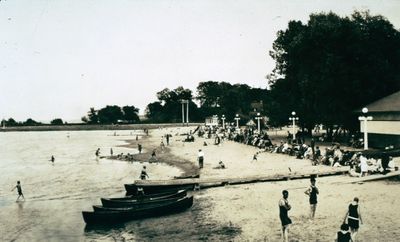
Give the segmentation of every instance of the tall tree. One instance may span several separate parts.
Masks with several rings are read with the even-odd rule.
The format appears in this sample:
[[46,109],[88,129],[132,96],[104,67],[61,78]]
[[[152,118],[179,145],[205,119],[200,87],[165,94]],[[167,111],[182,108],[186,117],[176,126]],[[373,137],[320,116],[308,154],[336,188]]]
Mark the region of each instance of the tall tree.
[[99,123],[104,124],[114,124],[118,123],[119,120],[123,120],[123,113],[120,107],[115,105],[111,106],[107,105],[107,106],[99,110],[97,116],[98,114]]
[[124,106],[123,108],[122,106],[123,115],[123,119],[127,121],[129,123],[138,123],[139,121],[139,117],[138,115],[139,109],[134,107],[135,106]]

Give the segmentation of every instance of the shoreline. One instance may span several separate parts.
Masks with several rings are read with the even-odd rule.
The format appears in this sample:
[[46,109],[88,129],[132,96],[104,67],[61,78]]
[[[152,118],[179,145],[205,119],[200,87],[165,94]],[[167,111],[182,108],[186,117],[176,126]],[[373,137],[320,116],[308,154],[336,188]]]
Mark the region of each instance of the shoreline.
[[[152,124],[141,123],[137,124],[130,124],[102,125],[98,124],[94,125],[82,124],[53,125],[24,126],[13,126],[2,128],[0,128],[0,132],[17,132],[38,131],[89,131],[93,130],[97,131],[102,130],[126,130],[149,129],[155,129],[161,127],[165,128],[166,127],[182,127],[182,123],[168,123]],[[190,123],[189,126],[200,125],[204,123]]]
[[[138,144],[142,145],[143,149],[141,154],[133,154],[134,161],[143,162],[147,162],[162,163],[178,168],[183,171],[180,177],[199,175],[199,168],[192,163],[188,160],[178,156],[174,155],[171,151],[171,146],[176,146],[176,141],[171,141],[169,146],[165,145],[163,152],[160,146],[161,141],[161,137],[154,137],[156,136],[151,130],[148,136],[143,134],[139,140],[130,139],[128,140],[123,140],[128,144],[120,145],[119,147],[131,148],[136,149]],[[156,150],[157,161],[150,161],[151,154],[153,150]],[[174,126],[173,128],[182,128]],[[174,135],[171,139],[176,138]]]

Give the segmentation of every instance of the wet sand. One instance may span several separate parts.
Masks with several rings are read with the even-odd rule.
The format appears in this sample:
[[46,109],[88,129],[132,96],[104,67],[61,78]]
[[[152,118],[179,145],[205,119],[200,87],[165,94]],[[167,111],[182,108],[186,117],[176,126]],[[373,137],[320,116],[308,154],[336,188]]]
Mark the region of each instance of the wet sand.
[[[397,241],[400,237],[400,221],[396,218],[400,216],[400,206],[396,201],[400,195],[399,180],[388,180],[356,184],[344,184],[352,179],[347,176],[318,177],[317,184],[320,190],[319,200],[315,220],[310,222],[308,218],[309,209],[308,198],[304,193],[309,184],[308,179],[277,182],[270,182],[222,187],[204,190],[195,193],[197,200],[207,201],[208,207],[202,206],[203,211],[210,220],[218,222],[218,234],[207,232],[207,228],[202,228],[197,231],[199,239],[221,239],[225,235],[238,241],[280,241],[280,224],[278,210],[278,203],[283,189],[287,189],[290,193],[289,200],[293,208],[289,213],[293,221],[290,233],[290,241],[333,241],[342,222],[348,205],[355,196],[360,197],[360,207],[364,222],[357,237],[358,241]],[[213,145],[213,139],[196,138],[195,142],[191,143],[181,142],[186,137],[178,135],[196,127],[182,128],[155,129],[150,131],[150,135],[139,141],[145,150],[144,154],[135,157],[140,160],[149,160],[152,148],[156,148],[159,162],[165,162],[178,167],[187,175],[197,173],[197,149],[203,149],[205,156],[205,167],[200,170],[201,178],[236,177],[241,177],[274,174],[278,173],[282,174],[299,171],[312,171],[316,173],[333,169],[326,166],[311,166],[310,160],[300,160],[290,156],[280,154],[260,153],[256,162],[252,160],[253,156],[259,149],[230,141],[226,141],[219,145]],[[174,134],[170,141],[170,145],[162,154],[160,146],[161,137],[167,133]],[[214,169],[221,159],[225,164],[227,169]],[[131,140],[129,146],[136,148],[138,143]],[[209,144],[203,147],[204,141]]]

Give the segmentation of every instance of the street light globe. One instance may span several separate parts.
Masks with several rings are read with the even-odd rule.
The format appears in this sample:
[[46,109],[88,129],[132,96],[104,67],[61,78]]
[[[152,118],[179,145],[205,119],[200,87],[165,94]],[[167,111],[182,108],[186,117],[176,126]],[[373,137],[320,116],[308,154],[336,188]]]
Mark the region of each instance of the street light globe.
[[257,116],[260,116],[260,113],[257,113]]
[[368,108],[364,107],[362,110],[362,111],[365,115],[368,111]]
[[222,118],[225,118],[225,115],[222,115]]
[[236,117],[239,117],[238,113],[237,115],[236,113]]
[[296,113],[295,111],[291,111],[293,112],[291,113],[293,116],[297,114]]

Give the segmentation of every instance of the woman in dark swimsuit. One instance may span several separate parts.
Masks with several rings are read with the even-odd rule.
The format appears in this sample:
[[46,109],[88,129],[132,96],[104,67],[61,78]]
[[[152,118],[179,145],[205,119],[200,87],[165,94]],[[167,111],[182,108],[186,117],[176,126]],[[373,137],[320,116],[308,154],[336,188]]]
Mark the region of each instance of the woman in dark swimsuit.
[[356,196],[353,200],[353,202],[349,204],[347,213],[346,213],[344,221],[345,222],[347,218],[347,221],[348,225],[349,225],[352,236],[353,241],[355,241],[355,238],[358,232],[359,226],[361,222],[362,225],[362,220],[359,205],[359,200]]

